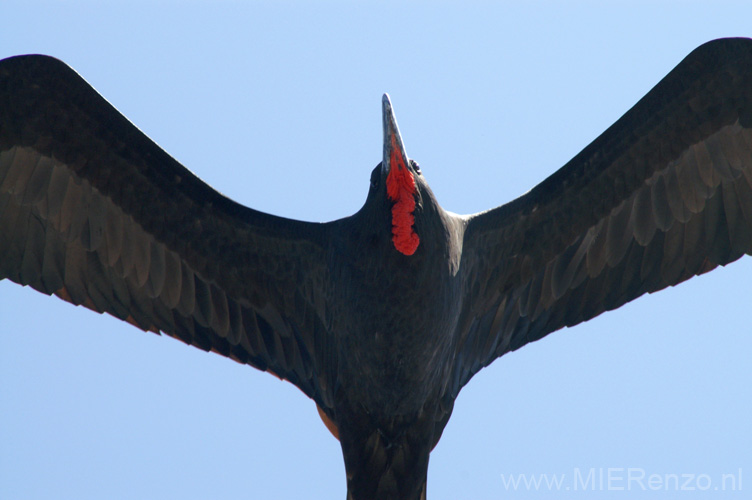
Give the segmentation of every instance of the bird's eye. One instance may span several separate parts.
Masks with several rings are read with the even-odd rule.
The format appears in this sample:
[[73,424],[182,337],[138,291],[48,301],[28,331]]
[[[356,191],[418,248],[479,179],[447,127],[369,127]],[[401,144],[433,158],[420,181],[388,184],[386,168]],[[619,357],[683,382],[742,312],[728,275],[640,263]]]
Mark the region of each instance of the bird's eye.
[[411,159],[410,162],[411,166],[416,173],[421,174],[421,172],[419,164],[415,161]]
[[380,179],[379,171],[377,171],[381,169],[375,169],[371,176],[370,183],[371,187],[375,189],[376,188],[378,188]]

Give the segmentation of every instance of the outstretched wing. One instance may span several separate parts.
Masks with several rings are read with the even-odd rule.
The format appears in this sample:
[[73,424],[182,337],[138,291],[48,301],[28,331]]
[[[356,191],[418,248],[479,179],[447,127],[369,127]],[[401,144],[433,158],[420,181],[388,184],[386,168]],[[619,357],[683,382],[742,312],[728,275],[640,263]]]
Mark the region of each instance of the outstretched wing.
[[522,197],[506,205],[470,217],[465,235],[463,257],[468,300],[459,323],[460,335],[454,378],[450,392],[454,395],[478,371],[498,357],[561,328],[574,325],[625,304],[647,292],[657,291],[736,260],[752,250],[752,39],[724,39],[710,42],[696,49],[620,119],[566,165]]
[[322,366],[334,365],[324,322],[327,287],[326,248],[329,226],[285,219],[248,209],[219,194],[178,163],[128,121],[68,66],[47,56],[21,56],[0,61],[0,279],[6,278],[99,312],[106,312],[145,330],[164,333],[207,351],[211,350],[291,381],[322,406],[328,406],[328,382]]

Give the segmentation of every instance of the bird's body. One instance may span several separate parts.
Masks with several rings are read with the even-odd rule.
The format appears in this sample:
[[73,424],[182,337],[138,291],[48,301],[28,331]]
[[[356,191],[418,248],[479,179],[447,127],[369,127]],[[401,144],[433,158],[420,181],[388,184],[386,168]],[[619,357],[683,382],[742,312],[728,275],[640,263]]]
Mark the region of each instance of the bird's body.
[[[394,251],[390,207],[378,191],[385,181],[381,166],[372,172],[371,193],[364,207],[352,217],[335,223],[331,269],[334,308],[331,329],[337,342],[338,379],[342,381],[341,397],[335,400],[333,416],[340,429],[340,437],[347,464],[349,451],[359,456],[376,454],[378,460],[390,460],[386,448],[393,446],[396,451],[406,441],[423,453],[420,470],[396,470],[404,475],[403,482],[413,478],[418,494],[424,484],[429,451],[433,448],[447,421],[451,408],[440,408],[439,401],[446,397],[455,346],[456,321],[462,306],[463,282],[460,271],[461,243],[466,220],[441,209],[424,180],[417,178],[422,194],[415,217],[415,232],[422,236],[416,251],[409,255]],[[378,483],[365,483],[362,492],[379,491]],[[380,481],[382,475],[370,470],[366,476]],[[352,436],[347,431],[358,429]],[[377,462],[374,467],[385,466]]]
[[342,443],[350,499],[382,498],[413,499],[425,497],[428,458],[449,419],[457,394],[474,374],[500,356],[563,327],[575,325],[645,294],[673,285],[752,252],[752,41],[728,38],[698,48],[618,122],[560,170],[518,200],[483,213],[460,217],[441,208],[416,163],[408,158],[388,98],[384,100],[384,158],[371,175],[371,186],[364,206],[352,216],[320,225],[295,221],[247,209],[218,194],[177,163],[129,123],[63,63],[43,56],[24,56],[0,61],[0,279],[6,278],[100,312],[106,312],[146,330],[158,331],[286,378],[314,400]]
[[[333,330],[338,341],[343,379],[356,380],[362,377],[364,386],[353,387],[352,397],[365,398],[362,403],[369,411],[400,415],[418,411],[430,392],[443,385],[448,375],[443,367],[451,356],[455,323],[461,305],[462,287],[459,265],[462,223],[443,211],[431,198],[425,197],[426,203],[416,221],[416,227],[423,238],[415,254],[408,256],[393,251],[388,211],[378,210],[372,211],[368,205],[339,231],[340,246],[334,252],[332,266],[336,302],[342,309],[357,308],[359,315],[333,313]],[[392,388],[388,397],[365,389],[374,385]],[[430,229],[421,227],[424,221],[436,225]],[[361,255],[374,255],[373,259],[362,259]],[[384,371],[383,366],[390,366],[394,370]],[[354,356],[344,354],[358,353]]]

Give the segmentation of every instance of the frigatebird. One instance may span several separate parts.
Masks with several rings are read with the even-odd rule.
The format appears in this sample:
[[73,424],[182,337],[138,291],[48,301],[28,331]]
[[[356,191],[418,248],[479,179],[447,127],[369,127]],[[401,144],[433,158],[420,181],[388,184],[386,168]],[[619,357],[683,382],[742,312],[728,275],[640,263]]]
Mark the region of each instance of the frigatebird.
[[373,171],[366,204],[354,216],[321,225],[284,219],[242,207],[212,190],[150,141],[67,66],[46,56],[21,56],[0,61],[0,276],[127,321],[142,329],[163,333],[288,379],[314,400],[328,428],[340,438],[347,472],[348,498],[425,498],[428,458],[449,418],[457,394],[475,373],[498,357],[565,326],[572,326],[649,292],[656,291],[735,260],[752,250],[752,41],[729,38],[709,43],[695,50],[634,107],[565,166],[518,200],[480,214],[459,217],[440,208],[417,164],[407,156],[389,100],[383,98],[384,158]]

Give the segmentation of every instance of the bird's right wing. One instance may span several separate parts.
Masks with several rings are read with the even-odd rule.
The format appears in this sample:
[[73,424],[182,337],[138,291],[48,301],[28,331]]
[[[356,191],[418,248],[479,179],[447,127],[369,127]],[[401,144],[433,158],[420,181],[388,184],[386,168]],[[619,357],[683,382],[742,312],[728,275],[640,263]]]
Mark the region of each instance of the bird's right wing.
[[21,56],[0,61],[0,280],[5,278],[99,312],[105,312],[145,330],[165,333],[201,349],[215,352],[288,379],[325,408],[331,404],[326,366],[336,366],[326,325],[327,261],[328,225],[289,220],[248,209],[219,194],[178,163],[128,121],[68,66],[47,56]]
[[707,43],[695,50],[637,104],[565,166],[522,197],[506,205],[470,217],[464,239],[463,258],[467,299],[460,322],[456,364],[449,395],[455,395],[472,375],[498,357],[561,328],[578,324],[648,293],[674,285],[752,252],[752,39],[725,39]]

